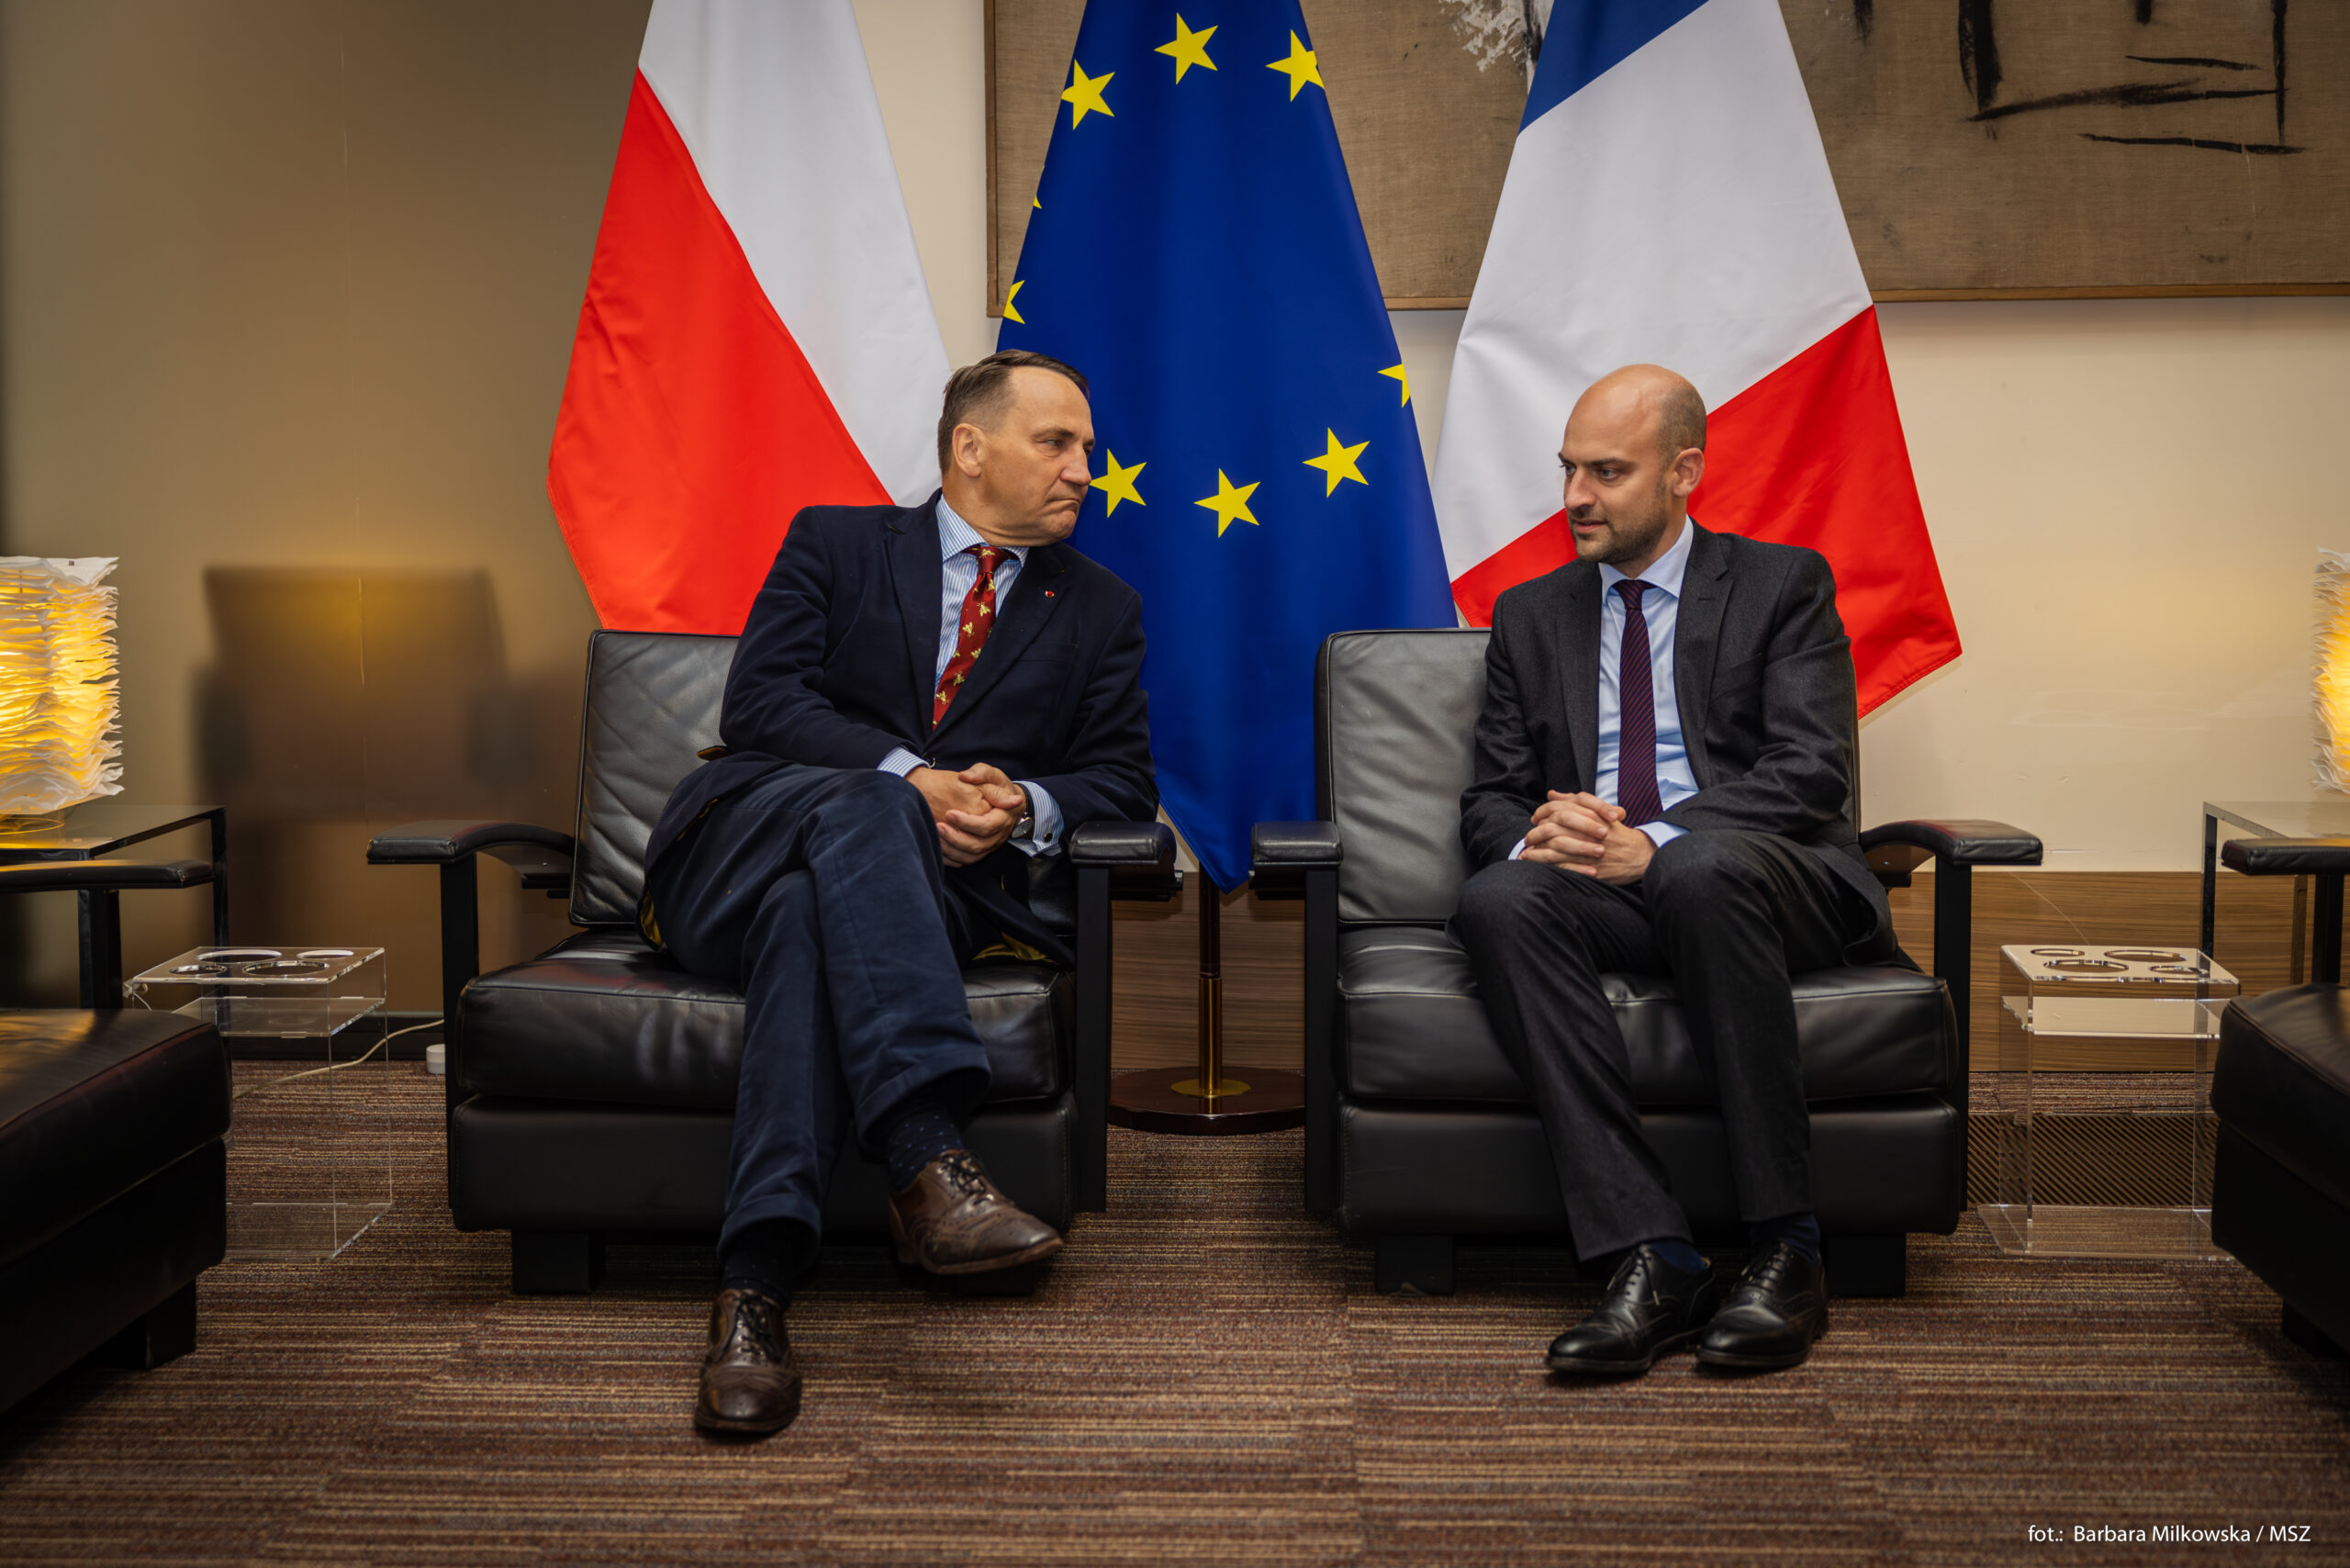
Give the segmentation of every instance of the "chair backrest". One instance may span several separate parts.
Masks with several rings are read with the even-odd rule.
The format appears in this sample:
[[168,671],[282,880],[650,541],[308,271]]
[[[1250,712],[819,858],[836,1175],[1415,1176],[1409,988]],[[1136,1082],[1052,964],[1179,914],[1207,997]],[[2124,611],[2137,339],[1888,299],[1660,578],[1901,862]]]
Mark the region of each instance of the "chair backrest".
[[585,696],[570,919],[585,925],[633,924],[643,881],[644,853],[653,827],[677,784],[698,765],[698,751],[717,742],[721,704],[737,639],[726,636],[599,631],[590,639]]
[[1460,797],[1471,779],[1473,724],[1483,701],[1486,630],[1364,631],[1336,634],[1326,640],[1317,665],[1317,785],[1321,810],[1340,830],[1344,850],[1339,882],[1339,917],[1350,921],[1441,922],[1452,915],[1470,867],[1460,839]]
[[[1474,722],[1485,698],[1484,659],[1489,632],[1471,630],[1348,632],[1326,639],[1317,665],[1317,782],[1320,810],[1342,831],[1339,916],[1348,921],[1436,923],[1450,918],[1470,868],[1459,834],[1460,796],[1472,778]],[[1846,810],[1853,824],[1861,823],[1855,713],[1845,761],[1852,785]]]

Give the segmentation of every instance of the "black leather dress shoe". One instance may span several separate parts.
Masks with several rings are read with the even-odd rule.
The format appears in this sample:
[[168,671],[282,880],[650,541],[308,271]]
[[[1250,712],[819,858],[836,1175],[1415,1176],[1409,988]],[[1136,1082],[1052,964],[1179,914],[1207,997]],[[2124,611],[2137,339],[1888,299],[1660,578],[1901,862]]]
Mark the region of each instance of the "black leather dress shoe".
[[1699,1336],[1721,1295],[1720,1278],[1711,1267],[1692,1273],[1675,1268],[1645,1244],[1632,1249],[1616,1271],[1596,1310],[1551,1343],[1546,1362],[1554,1372],[1590,1375],[1630,1375],[1647,1372],[1657,1357]]
[[694,1420],[704,1430],[740,1434],[767,1434],[789,1425],[800,1410],[802,1376],[789,1346],[782,1305],[773,1297],[755,1290],[722,1290],[712,1307],[709,1348],[702,1368]]
[[1751,1260],[1701,1338],[1696,1354],[1701,1362],[1719,1367],[1766,1370],[1792,1367],[1807,1360],[1811,1345],[1828,1332],[1827,1291],[1823,1264],[1788,1243],[1779,1240],[1758,1251]]

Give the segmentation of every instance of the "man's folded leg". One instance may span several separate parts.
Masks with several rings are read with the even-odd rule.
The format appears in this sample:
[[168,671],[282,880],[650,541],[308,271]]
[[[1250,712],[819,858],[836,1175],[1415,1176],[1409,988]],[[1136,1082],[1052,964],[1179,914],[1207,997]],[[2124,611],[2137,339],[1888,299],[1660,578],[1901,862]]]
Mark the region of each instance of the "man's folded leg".
[[[774,1429],[797,1412],[799,1380],[772,1372],[790,1362],[780,1323],[794,1272],[813,1258],[829,1177],[847,1135],[895,1166],[923,1154],[915,1177],[893,1201],[892,1230],[932,1244],[917,1253],[940,1253],[937,1233],[961,1238],[943,1253],[968,1268],[1006,1267],[1058,1248],[1059,1238],[997,1193],[960,1143],[960,1126],[985,1093],[989,1068],[968,1012],[930,815],[917,790],[888,773],[788,767],[715,805],[655,870],[653,899],[666,945],[689,970],[733,980],[744,991],[744,1047],[737,1098],[728,1211],[720,1244],[724,1271],[697,1420],[722,1430]],[[901,1215],[910,1194],[949,1193]],[[971,1239],[975,1207],[990,1235]]]

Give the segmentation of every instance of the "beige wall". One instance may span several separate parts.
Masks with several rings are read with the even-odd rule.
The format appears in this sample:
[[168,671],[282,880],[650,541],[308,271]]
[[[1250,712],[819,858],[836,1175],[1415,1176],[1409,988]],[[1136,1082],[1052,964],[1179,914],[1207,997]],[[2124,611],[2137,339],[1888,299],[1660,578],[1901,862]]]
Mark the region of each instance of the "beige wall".
[[[579,662],[592,618],[543,496],[545,453],[645,8],[643,0],[8,0],[0,17],[0,543],[17,554],[120,555],[126,800],[224,799],[231,808],[240,938],[386,942],[401,1005],[435,1005],[431,873],[364,867],[372,831],[416,816],[509,814],[568,824]],[[54,896],[14,902],[0,995],[71,994],[73,903]],[[201,893],[126,899],[129,958],[141,964],[201,938]],[[493,871],[485,924],[492,956],[552,936],[556,909]]]
[[[0,0],[0,549],[122,557],[126,781],[134,801],[219,795],[239,810],[240,935],[390,942],[403,1005],[431,1005],[431,877],[360,864],[369,832],[413,815],[514,814],[561,823],[568,813],[579,649],[592,621],[543,499],[544,456],[646,0]],[[2045,834],[2055,867],[2154,870],[2191,865],[2199,798],[2300,794],[2307,783],[2306,590],[2314,549],[2350,542],[2323,454],[2350,413],[2350,299],[1897,305],[1883,319],[1929,512],[1968,655],[1870,722],[1864,737],[1871,814],[2001,814]],[[984,93],[979,0],[860,0],[857,9],[948,352],[958,363],[986,352]],[[0,909],[0,994],[54,995],[70,985],[71,902],[44,898]],[[1397,317],[1427,441],[1437,433],[1457,312]],[[131,900],[134,960],[198,939],[200,894]],[[491,874],[492,957],[552,933],[555,910]]]

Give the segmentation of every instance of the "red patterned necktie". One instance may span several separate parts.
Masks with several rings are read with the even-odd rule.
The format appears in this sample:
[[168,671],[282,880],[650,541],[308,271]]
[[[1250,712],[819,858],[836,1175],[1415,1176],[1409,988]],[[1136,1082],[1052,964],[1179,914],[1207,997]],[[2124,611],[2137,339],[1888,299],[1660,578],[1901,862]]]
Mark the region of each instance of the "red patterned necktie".
[[1626,811],[1625,825],[1636,827],[1659,819],[1662,813],[1656,767],[1656,717],[1650,641],[1640,600],[1647,585],[1639,579],[1624,578],[1614,586],[1625,603],[1626,618],[1620,653],[1618,692],[1619,743],[1617,803]]
[[962,553],[977,556],[978,573],[962,603],[956,649],[939,679],[934,705],[934,726],[941,721],[976,661],[988,638],[995,617],[995,567],[1005,550],[992,545],[974,545]]

